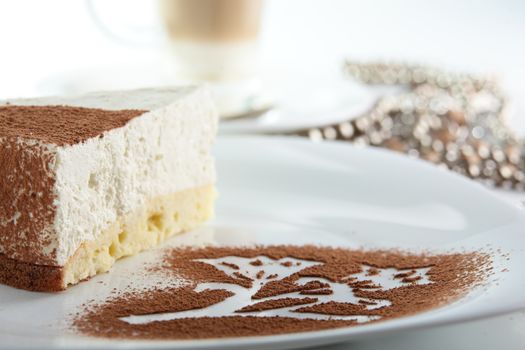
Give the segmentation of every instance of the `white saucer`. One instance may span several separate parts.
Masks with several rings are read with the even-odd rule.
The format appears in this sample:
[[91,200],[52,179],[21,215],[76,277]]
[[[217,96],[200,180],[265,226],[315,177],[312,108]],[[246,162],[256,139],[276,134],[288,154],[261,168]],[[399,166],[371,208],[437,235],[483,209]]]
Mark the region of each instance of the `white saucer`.
[[[378,98],[385,93],[384,89],[371,88],[335,74],[326,76],[311,75],[301,76],[285,74],[281,76],[274,72],[263,78],[239,82],[207,83],[213,94],[219,113],[223,118],[221,125],[221,133],[257,133],[286,131],[338,122],[355,118],[371,109]],[[39,83],[39,95],[58,95],[79,94],[93,91],[114,90],[155,86],[190,85],[196,82],[182,80],[171,71],[164,61],[151,59],[144,62],[133,62],[119,65],[111,64],[95,66],[51,75]],[[256,119],[243,117],[261,113]]]
[[400,331],[477,319],[508,312],[525,307],[525,276],[521,271],[525,263],[525,240],[523,233],[525,218],[519,209],[501,200],[480,185],[426,163],[382,150],[358,148],[342,143],[313,143],[303,140],[255,137],[221,137],[216,146],[219,180],[218,187],[220,195],[217,205],[217,218],[205,227],[172,240],[167,245],[173,245],[180,241],[214,241],[220,244],[304,244],[308,243],[354,247],[398,247],[417,251],[422,249],[435,251],[458,250],[499,249],[510,257],[509,262],[498,255],[494,257],[495,274],[487,286],[448,306],[413,316],[349,328],[275,336],[196,341],[123,341],[92,339],[67,332],[66,316],[77,310],[78,305],[90,299],[103,298],[113,287],[124,288],[130,282],[140,285],[151,282],[133,273],[148,260],[158,257],[159,249],[117,263],[112,271],[58,294],[31,293],[0,285],[0,348],[30,347],[41,348],[102,348],[279,349],[326,344],[377,336]]
[[286,86],[286,81],[282,82],[275,96],[276,101],[268,110],[255,117],[249,118],[237,118],[221,120],[220,130],[223,134],[287,132],[306,128],[338,123],[354,119],[364,114],[370,110],[382,94],[382,90],[371,88],[348,79],[336,78],[322,80],[309,78],[311,79],[298,79],[291,81]]

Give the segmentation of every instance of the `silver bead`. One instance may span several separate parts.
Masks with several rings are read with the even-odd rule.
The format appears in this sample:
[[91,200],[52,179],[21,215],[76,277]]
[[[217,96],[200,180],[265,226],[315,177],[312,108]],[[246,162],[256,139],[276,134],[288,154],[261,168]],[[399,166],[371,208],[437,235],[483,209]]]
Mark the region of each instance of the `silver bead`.
[[349,138],[353,136],[354,132],[354,128],[350,122],[344,122],[339,125],[339,131],[342,136],[346,138]]
[[367,128],[369,126],[369,122],[367,118],[363,117],[362,117],[358,119],[357,119],[355,123],[358,130],[362,131],[364,132]]
[[487,159],[490,155],[490,151],[488,147],[484,145],[480,145],[478,148],[478,155],[483,159]]
[[500,149],[494,149],[492,152],[492,156],[496,162],[503,162],[505,159],[506,158],[504,152]]
[[471,165],[468,167],[468,171],[471,176],[475,178],[479,176],[480,174],[480,168],[476,165]]
[[419,157],[419,151],[416,149],[409,149],[407,153],[408,155],[409,156],[415,158]]
[[318,129],[310,129],[308,133],[308,137],[311,138],[309,139],[315,142],[321,141],[323,140],[323,136],[320,130]]
[[443,151],[444,147],[443,142],[439,140],[434,140],[432,144],[432,149],[437,152],[439,152]]
[[447,151],[445,157],[448,162],[454,162],[458,159],[457,152],[453,151]]
[[335,140],[337,137],[337,132],[335,128],[331,127],[327,127],[323,129],[323,134],[325,139],[330,140]]
[[482,139],[485,135],[485,131],[483,127],[479,126],[475,126],[472,130],[471,133],[474,138],[478,139]]
[[378,131],[374,131],[370,133],[369,137],[371,144],[376,145],[380,144],[383,140],[380,133]]
[[505,179],[509,179],[512,175],[512,169],[508,166],[501,166],[499,170],[500,175]]

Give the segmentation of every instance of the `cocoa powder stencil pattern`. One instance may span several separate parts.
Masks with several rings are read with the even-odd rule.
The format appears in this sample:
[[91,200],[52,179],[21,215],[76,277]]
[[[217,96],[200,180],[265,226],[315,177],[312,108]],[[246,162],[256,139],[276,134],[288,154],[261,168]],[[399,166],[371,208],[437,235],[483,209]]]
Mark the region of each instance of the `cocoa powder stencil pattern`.
[[[394,268],[379,269],[369,266],[359,273],[347,276],[333,282],[325,277],[300,277],[294,281],[294,290],[280,294],[257,297],[257,293],[264,290],[273,281],[281,281],[310,267],[322,265],[321,262],[297,259],[288,257],[276,260],[263,256],[252,258],[229,256],[224,258],[214,259],[198,259],[197,261],[212,265],[231,277],[240,278],[250,281],[249,286],[244,286],[236,283],[212,282],[198,283],[193,290],[198,293],[208,290],[227,290],[233,295],[221,302],[202,309],[177,312],[138,316],[132,315],[120,319],[132,324],[137,324],[191,317],[219,317],[244,315],[258,317],[270,317],[275,316],[296,318],[300,319],[307,318],[321,320],[326,319],[355,321],[359,323],[376,319],[380,316],[326,314],[309,312],[297,312],[304,304],[313,307],[329,302],[335,303],[360,304],[365,305],[365,309],[376,309],[390,306],[391,302],[386,299],[371,299],[355,296],[350,282],[365,283],[367,288],[385,290],[402,287],[411,284],[415,285],[432,283],[426,274],[430,268],[407,269],[401,270]],[[400,275],[410,276],[414,280],[406,281]],[[276,302],[272,308],[271,301]],[[308,296],[316,296],[313,298],[305,298]],[[370,274],[372,268],[374,273]],[[262,262],[256,264],[252,262]]]
[[[318,246],[282,246],[188,248],[167,250],[162,263],[150,269],[189,279],[190,285],[180,289],[168,288],[157,288],[118,294],[99,304],[85,305],[85,310],[74,321],[75,328],[86,335],[116,338],[160,339],[197,339],[280,334],[357,325],[405,316],[438,307],[456,300],[484,282],[490,273],[491,261],[488,255],[479,253],[427,254],[412,254],[393,250],[389,251],[356,250]],[[215,326],[219,321],[222,325],[218,330]]]

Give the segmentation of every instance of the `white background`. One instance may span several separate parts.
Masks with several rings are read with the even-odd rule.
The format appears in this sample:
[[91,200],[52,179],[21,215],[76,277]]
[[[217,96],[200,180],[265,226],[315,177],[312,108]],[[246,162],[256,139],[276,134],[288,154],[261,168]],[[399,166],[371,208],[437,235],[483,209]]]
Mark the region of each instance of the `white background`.
[[[342,0],[268,0],[265,13],[261,45],[261,57],[264,69],[279,72],[282,79],[298,79],[302,76],[322,76],[324,72],[337,70],[344,57],[359,59],[395,59],[412,62],[428,63],[500,75],[510,94],[516,98],[516,121],[512,122],[521,130],[525,130],[525,123],[518,121],[525,112],[525,43],[525,2],[516,0],[453,1],[382,0],[368,1]],[[122,27],[132,27],[135,40],[142,45],[116,43],[97,29],[86,10],[86,2],[79,0],[5,0],[0,3],[0,98],[46,94],[56,92],[58,83],[62,89],[73,79],[75,84],[102,74],[104,78],[96,87],[115,84],[145,85],[155,81],[154,75],[159,74],[159,62],[165,58],[160,45],[144,45],[150,35],[150,25],[157,17],[155,2],[150,0],[119,0],[97,1],[103,18],[118,31]]]

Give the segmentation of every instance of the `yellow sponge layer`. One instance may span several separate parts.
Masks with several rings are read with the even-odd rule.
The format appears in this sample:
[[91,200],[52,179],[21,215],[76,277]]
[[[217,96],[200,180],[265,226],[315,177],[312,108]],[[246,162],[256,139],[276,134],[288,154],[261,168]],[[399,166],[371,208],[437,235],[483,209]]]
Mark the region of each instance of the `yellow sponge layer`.
[[136,254],[142,251],[156,246],[172,235],[193,229],[213,216],[213,207],[215,196],[214,185],[186,190],[169,195],[156,197],[148,201],[143,207],[129,215],[120,218],[101,234],[97,240],[84,242],[70,259],[64,268],[64,288],[100,273],[108,271],[119,258]]

